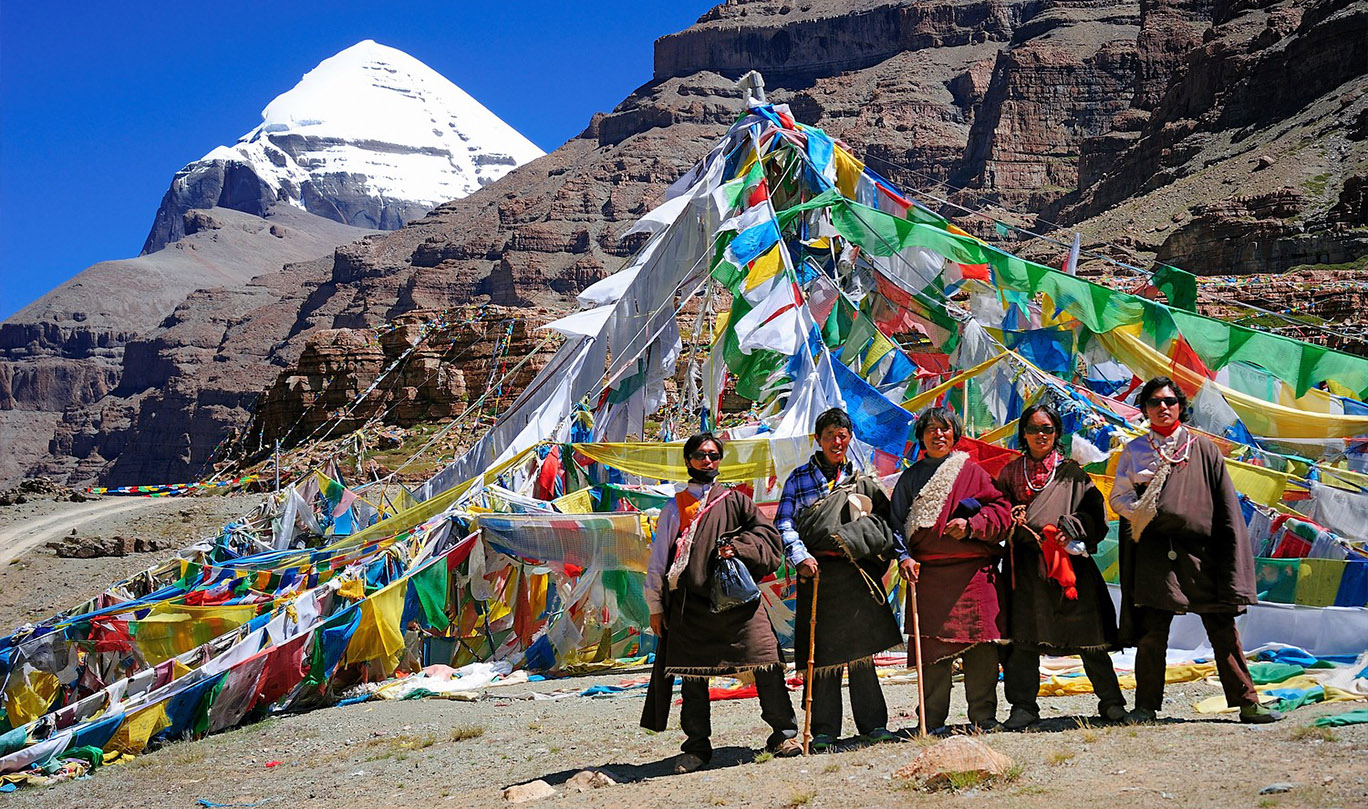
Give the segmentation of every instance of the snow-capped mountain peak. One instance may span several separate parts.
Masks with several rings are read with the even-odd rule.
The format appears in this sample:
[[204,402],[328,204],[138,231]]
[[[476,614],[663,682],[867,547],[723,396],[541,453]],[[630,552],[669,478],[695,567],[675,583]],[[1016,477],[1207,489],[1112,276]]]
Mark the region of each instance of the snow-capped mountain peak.
[[466,196],[543,153],[540,149],[449,80],[402,51],[366,39],[321,62],[293,87],[270,102],[262,112],[262,122],[231,146],[219,146],[177,173],[144,248],[147,253],[181,237],[180,218],[185,209],[219,206],[260,214],[276,203],[286,203],[334,220],[361,227],[395,229],[443,202]]

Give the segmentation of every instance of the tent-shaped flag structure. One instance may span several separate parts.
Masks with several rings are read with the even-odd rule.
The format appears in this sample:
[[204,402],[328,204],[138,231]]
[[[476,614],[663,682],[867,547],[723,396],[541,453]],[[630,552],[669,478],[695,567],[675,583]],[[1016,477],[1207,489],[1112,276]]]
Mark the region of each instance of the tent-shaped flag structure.
[[[586,309],[545,326],[565,337],[553,358],[475,446],[413,491],[346,486],[334,467],[314,472],[195,548],[0,641],[0,778],[53,778],[141,751],[156,741],[213,733],[266,714],[332,704],[362,685],[429,662],[499,661],[533,670],[586,671],[642,657],[653,648],[642,590],[653,516],[686,476],[677,439],[705,425],[729,438],[721,478],[750,488],[759,503],[773,502],[786,475],[812,453],[811,424],[822,409],[842,405],[854,418],[858,463],[891,477],[915,454],[910,428],[916,412],[936,403],[956,409],[969,429],[963,446],[993,472],[1014,455],[1015,418],[1032,402],[1050,401],[1064,414],[1067,448],[1106,491],[1120,443],[1137,432],[1138,412],[1124,400],[1143,378],[1168,373],[1190,394],[1197,428],[1225,451],[1256,549],[1261,603],[1243,621],[1246,643],[1283,642],[1323,655],[1358,655],[1368,644],[1368,455],[1368,359],[1202,317],[1193,311],[1193,279],[1177,271],[1155,279],[1169,303],[1117,291],[1014,256],[964,232],[864,165],[842,142],[794,120],[786,107],[760,104],[751,108],[631,231],[647,238],[628,266],[582,293]],[[783,572],[762,587],[780,637],[792,637],[792,588]],[[1098,562],[1114,578],[1114,541]]]

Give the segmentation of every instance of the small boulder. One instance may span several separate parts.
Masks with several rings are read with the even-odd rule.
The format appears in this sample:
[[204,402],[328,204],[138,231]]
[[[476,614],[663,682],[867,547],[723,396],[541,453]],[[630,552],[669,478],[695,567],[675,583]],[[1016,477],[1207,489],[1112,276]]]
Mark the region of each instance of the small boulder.
[[953,775],[966,774],[975,774],[984,779],[1003,776],[1013,767],[1014,762],[1009,757],[997,752],[978,740],[967,736],[954,736],[923,750],[913,761],[896,772],[896,777],[914,780],[925,787],[934,788],[950,784]]
[[1270,167],[1277,162],[1276,158],[1266,155],[1261,155],[1257,158],[1255,170],[1262,170]]
[[1263,795],[1276,794],[1288,792],[1295,788],[1295,784],[1288,782],[1276,782],[1266,786],[1259,791],[1258,795]]
[[583,770],[573,776],[566,782],[566,786],[581,792],[616,785],[617,781],[606,772],[595,770]]
[[506,788],[503,793],[504,800],[509,803],[520,803],[544,798],[553,797],[557,794],[555,790],[543,780],[537,780],[524,784],[514,785]]

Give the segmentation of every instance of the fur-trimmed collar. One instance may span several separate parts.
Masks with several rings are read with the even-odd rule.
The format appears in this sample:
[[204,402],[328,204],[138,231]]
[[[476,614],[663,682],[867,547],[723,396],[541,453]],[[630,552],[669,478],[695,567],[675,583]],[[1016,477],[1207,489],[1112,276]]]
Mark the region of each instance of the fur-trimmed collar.
[[904,531],[904,537],[910,536],[918,530],[935,526],[953,489],[954,484],[960,472],[969,458],[968,454],[962,451],[954,451],[939,466],[915,498],[909,509]]

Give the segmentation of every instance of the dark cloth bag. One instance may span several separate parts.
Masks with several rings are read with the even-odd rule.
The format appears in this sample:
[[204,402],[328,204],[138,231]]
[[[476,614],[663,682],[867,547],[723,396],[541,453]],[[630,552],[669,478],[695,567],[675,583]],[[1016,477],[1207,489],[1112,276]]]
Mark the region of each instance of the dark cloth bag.
[[[861,476],[837,486],[833,491],[800,511],[795,518],[795,528],[811,553],[818,555],[841,555],[854,562],[868,560],[889,562],[894,556],[894,535],[889,520],[889,500],[873,479]],[[857,517],[849,502],[849,494],[862,494],[870,499],[872,512],[862,517]]]

